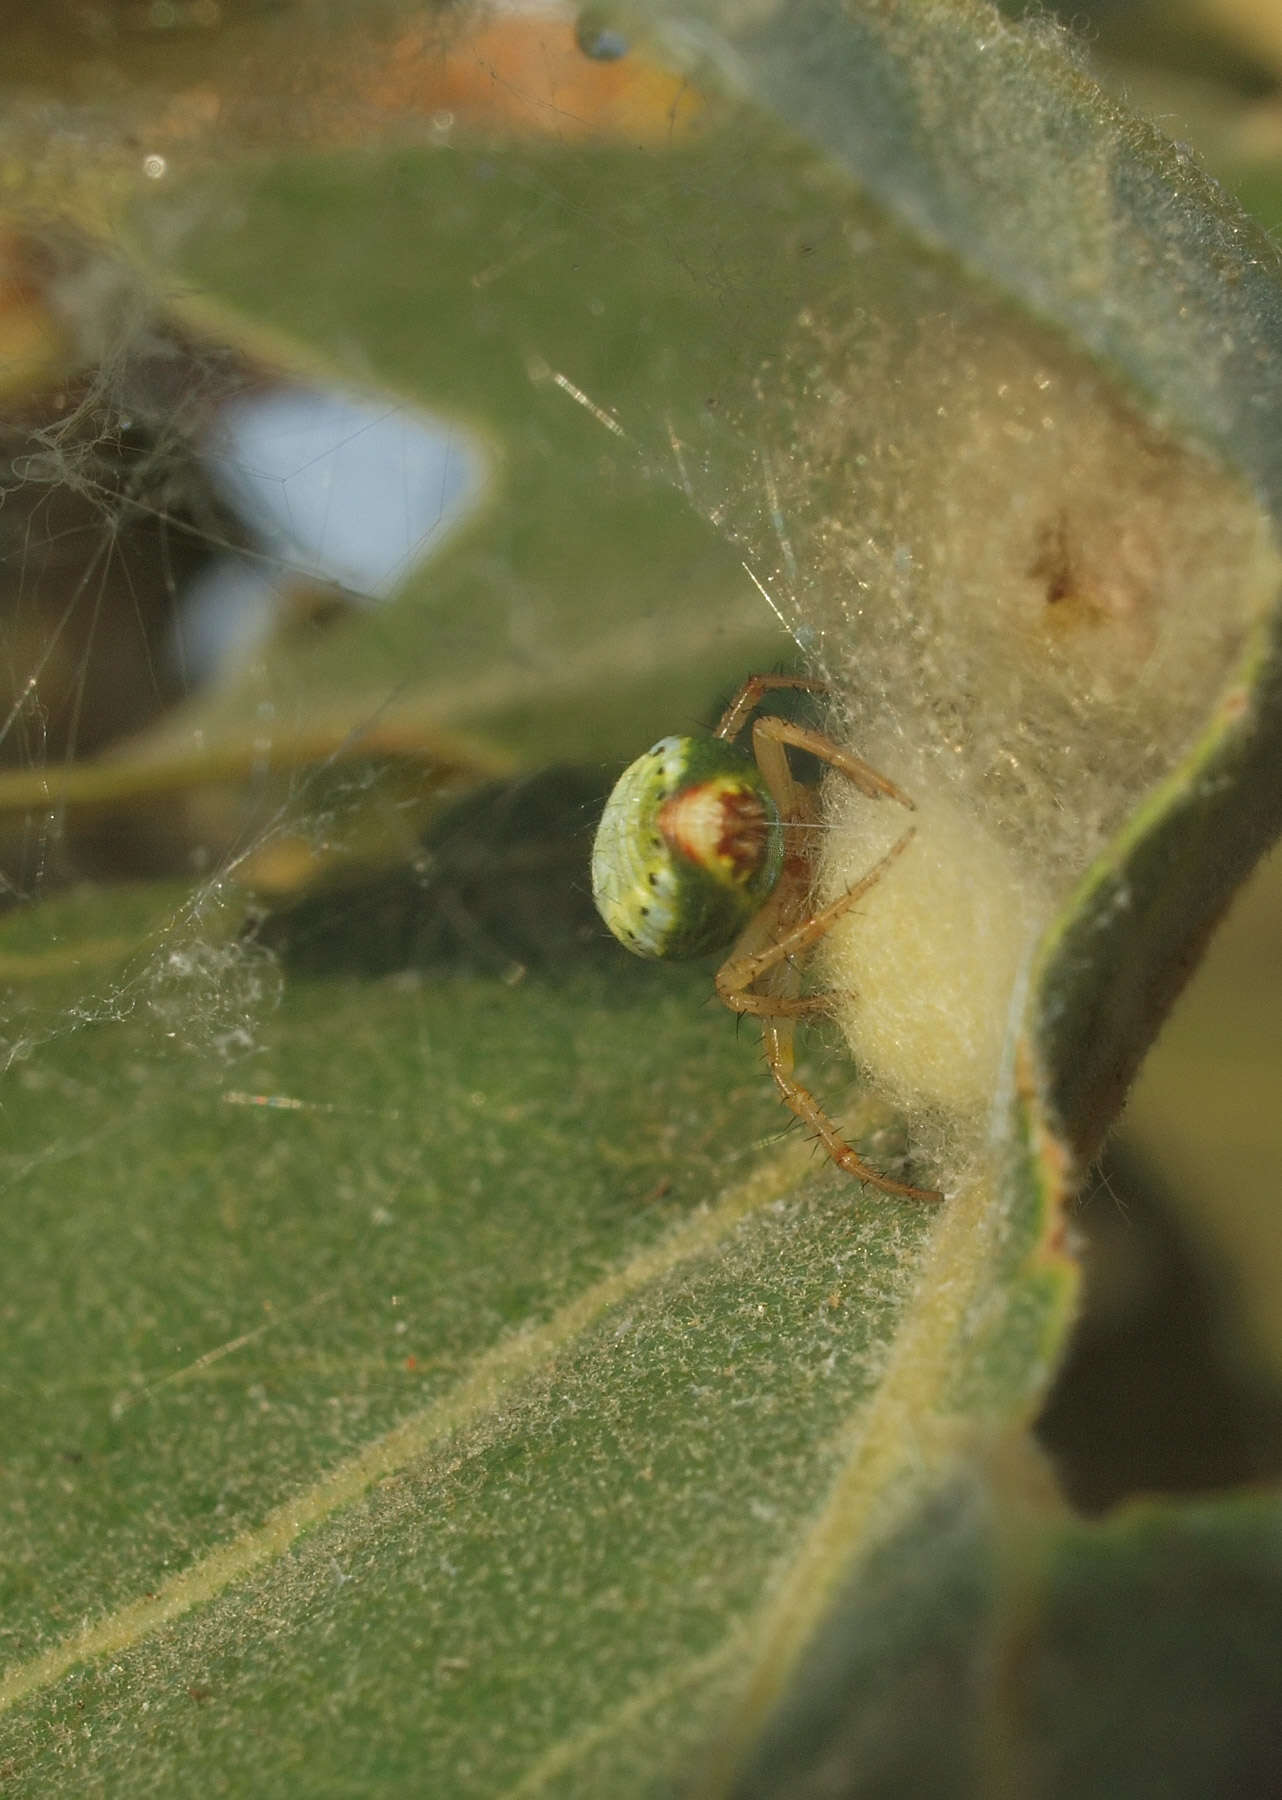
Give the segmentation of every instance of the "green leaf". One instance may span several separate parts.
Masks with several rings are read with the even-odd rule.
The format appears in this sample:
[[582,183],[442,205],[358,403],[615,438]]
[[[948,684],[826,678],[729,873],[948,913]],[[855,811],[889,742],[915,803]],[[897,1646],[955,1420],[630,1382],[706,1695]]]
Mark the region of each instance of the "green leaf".
[[[22,1380],[9,1397],[8,1777],[17,1792],[119,1784],[133,1791],[572,1793],[729,1790],[789,1729],[823,1635],[882,1566],[890,1597],[920,1568],[903,1642],[943,1619],[970,1666],[985,1602],[960,1562],[913,1559],[953,1505],[977,1446],[1025,1425],[1044,1396],[1074,1304],[1062,1209],[1197,946],[1277,821],[1274,527],[1282,476],[1268,399],[1282,350],[1276,256],[1187,160],[1101,98],[1053,35],[953,4],[682,8],[702,82],[740,90],[669,145],[409,141],[209,161],[137,201],[130,232],[165,284],[192,282],[185,318],[222,322],[466,423],[495,459],[489,510],[386,607],[264,667],[171,725],[157,764],[194,728],[241,743],[272,716],[373,718],[393,696],[428,732],[481,745],[470,770],[623,757],[775,652],[800,652],[830,678],[829,727],[914,795],[917,837],[823,954],[862,1088],[807,1033],[805,1075],[871,1160],[946,1189],[938,1212],[856,1187],[784,1131],[752,1041],[707,1005],[710,972],[642,969],[580,932],[563,854],[591,825],[570,787],[526,839],[499,793],[428,846],[404,891],[359,888],[285,923],[279,958],[242,929],[243,901],[218,877],[175,894],[76,896],[14,918],[0,947],[14,983],[6,1260]],[[832,894],[874,862],[895,822],[835,789],[817,879]],[[281,803],[285,825],[341,834],[370,790],[354,782],[340,807],[304,780]],[[972,1720],[915,1710],[923,1766],[944,1768]],[[887,1622],[874,1606],[849,1625],[857,1666],[875,1667]],[[873,1711],[864,1758],[891,1757],[904,1717]],[[394,919],[408,970],[374,981],[379,954]],[[337,957],[329,977],[288,960],[300,937]]]
[[1012,1467],[1009,1457],[991,1485],[969,1470],[948,1483],[869,1556],[807,1657],[803,1681],[734,1790],[737,1800],[873,1792],[950,1794],[1028,1792],[1057,1797],[1099,1793],[1190,1797],[1233,1791],[1269,1792],[1282,1766],[1278,1674],[1273,1650],[1282,1613],[1277,1501],[1262,1495],[1203,1502],[1133,1504],[1102,1525],[1066,1519],[1039,1493],[1037,1471]]
[[[852,1408],[914,1406],[913,1385],[949,1374],[929,1269],[958,1251],[966,1209],[953,1212],[944,1247],[930,1247],[927,1212],[908,1203],[851,1205],[848,1184],[778,1137],[778,1115],[749,1048],[704,1004],[702,979],[591,965],[509,986],[437,972],[420,980],[289,982],[278,998],[261,958],[233,940],[216,947],[205,919],[185,947],[173,925],[98,980],[101,1020],[39,1043],[13,1073],[23,1101],[6,1156],[23,1208],[10,1212],[4,1264],[25,1305],[14,1351],[30,1372],[23,1394],[9,1394],[6,1629],[13,1769],[36,1792],[64,1753],[63,1708],[92,1728],[74,1753],[77,1782],[106,1779],[128,1736],[137,1792],[214,1767],[263,1793],[289,1788],[302,1739],[291,1726],[269,1751],[241,1708],[304,1720],[322,1690],[352,1707],[339,1735],[390,1784],[425,1766],[460,1771],[491,1791],[627,1728],[636,1773],[651,1757],[652,1712],[682,1711],[687,1746],[707,1729],[768,1569],[847,1457]],[[178,1707],[137,1739],[125,1722],[158,1679]],[[891,1382],[882,1364],[896,1325],[912,1325],[917,1352]],[[209,1047],[250,1041],[252,1062],[227,1068]],[[289,1619],[284,1662],[264,1617]],[[688,1712],[686,1680],[710,1699]]]

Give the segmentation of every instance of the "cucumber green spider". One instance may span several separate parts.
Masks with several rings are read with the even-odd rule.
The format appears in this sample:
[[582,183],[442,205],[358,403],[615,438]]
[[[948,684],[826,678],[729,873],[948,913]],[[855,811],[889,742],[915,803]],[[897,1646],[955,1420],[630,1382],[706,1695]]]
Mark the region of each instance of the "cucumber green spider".
[[910,828],[857,883],[821,910],[814,910],[814,828],[821,824],[817,790],[796,779],[787,749],[807,751],[841,773],[872,800],[885,796],[912,811],[914,803],[893,783],[821,732],[770,714],[753,721],[751,753],[736,742],[767,692],[782,689],[824,691],[825,684],[802,675],[749,676],[710,738],[667,736],[626,769],[606,802],[592,853],[593,898],[608,928],[634,954],[659,958],[690,957],[734,945],[715,977],[717,994],[730,1010],[760,1018],[767,1064],[785,1105],[816,1135],[838,1167],[888,1193],[934,1202],[943,1196],[881,1175],[857,1155],[793,1070],[795,1020],[827,1009],[824,995],[800,993],[799,960],[906,850],[914,834]]

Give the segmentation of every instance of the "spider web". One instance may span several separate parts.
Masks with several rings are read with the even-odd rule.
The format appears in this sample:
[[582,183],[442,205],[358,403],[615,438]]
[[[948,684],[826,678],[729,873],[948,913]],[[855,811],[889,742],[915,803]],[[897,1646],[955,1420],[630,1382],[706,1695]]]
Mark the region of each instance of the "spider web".
[[[54,381],[36,379],[6,419],[1,507],[7,694],[0,760],[38,801],[9,808],[1,876],[10,911],[38,921],[41,902],[92,882],[166,881],[173,901],[149,951],[99,994],[79,996],[65,1018],[74,1025],[149,1008],[166,1035],[227,1060],[248,1053],[280,983],[272,956],[235,929],[248,897],[227,878],[282,835],[322,842],[338,834],[378,780],[367,766],[349,777],[339,767],[361,721],[307,757],[285,754],[282,775],[270,776],[276,737],[290,729],[283,689],[264,660],[272,643],[322,634],[334,620],[384,605],[408,569],[425,560],[485,493],[485,457],[478,443],[447,420],[420,419],[398,404],[298,381],[167,318],[113,254],[64,228],[31,226],[11,235],[8,278],[21,304],[63,347]],[[105,808],[81,802],[84,771],[114,772],[131,762],[142,767]],[[200,806],[229,755],[243,787],[261,790],[251,805]],[[207,697],[234,689],[241,718],[211,755]],[[195,762],[168,803],[167,763]],[[10,1037],[9,1057],[29,1055],[32,1039],[22,1030]],[[197,874],[184,896],[174,884]]]
[[[567,487],[590,490],[594,462],[627,493],[597,578],[608,590],[638,528],[672,532],[662,559],[698,584],[705,564],[728,594],[709,621],[646,618],[583,648],[577,612],[560,599],[541,616],[548,576],[531,577],[499,529],[473,558],[498,598],[481,622],[430,593],[440,552],[492,504],[502,448],[488,427],[461,421],[447,380],[439,417],[358,381],[322,384],[193,320],[89,232],[17,214],[5,242],[16,329],[18,371],[4,438],[3,531],[8,689],[0,756],[16,778],[0,874],[11,909],[37,926],[42,903],[93,882],[167,881],[172,898],[149,949],[61,1010],[15,1004],[7,1054],[25,1059],[40,1035],[153,1007],[166,1034],[225,1057],[251,1055],[280,982],[272,935],[241,930],[254,894],[302,892],[292,864],[343,862],[412,863],[420,889],[442,858],[419,850],[421,816],[405,774],[362,745],[425,730],[430,782],[465,791],[501,767],[576,754],[602,772],[636,740],[613,719],[577,724],[564,708],[583,692],[584,674],[621,661],[641,665],[637,736],[662,721],[652,691],[667,687],[680,724],[737,678],[736,638],[770,656],[780,609],[693,483],[683,427],[659,398],[620,425],[608,390],[596,401],[533,320],[521,326],[520,381],[563,441],[535,446],[548,465],[541,490],[555,491],[557,457],[572,456]],[[576,197],[539,172],[518,177],[535,215],[483,245],[463,222],[461,285],[482,316],[490,297],[581,228]],[[514,973],[538,950],[534,900],[495,905],[477,876],[462,903],[450,875],[435,891],[455,923],[451,941]],[[197,240],[228,205],[218,183],[166,205],[174,158],[145,147],[132,168],[154,244]],[[441,720],[489,718],[500,711],[503,743],[475,757],[435,743]],[[585,855],[591,814],[584,781],[567,781],[575,841],[550,853],[558,878]],[[715,270],[721,293],[753,306],[751,286],[728,284],[716,244],[689,270],[681,241],[672,256],[678,285]],[[141,773],[104,802],[86,795],[85,770],[115,774],[131,760]],[[546,682],[532,758],[511,717]],[[425,133],[432,151],[451,146],[454,115],[437,110]],[[578,882],[560,943],[587,939]],[[608,37],[588,48],[608,63],[618,49]],[[639,609],[614,580],[619,616]],[[555,130],[582,125],[567,108],[554,115]],[[545,507],[525,491],[501,504]],[[350,684],[350,645],[363,666]],[[618,453],[607,468],[597,441]]]
[[[461,266],[433,295],[440,338],[471,329],[475,359],[430,358],[421,385],[439,417],[359,383],[325,386],[192,320],[88,235],[62,226],[14,226],[8,250],[16,316],[54,368],[31,374],[7,429],[4,506],[9,688],[0,751],[14,770],[49,774],[47,802],[15,813],[0,877],[19,908],[83,879],[194,875],[148,961],[71,1017],[107,1017],[153,986],[168,1028],[231,1055],[257,1036],[236,994],[269,1005],[272,942],[231,929],[256,883],[276,899],[345,858],[426,865],[404,779],[359,751],[389,726],[421,730],[445,786],[474,786],[502,763],[627,754],[626,731],[584,705],[605,666],[637,687],[635,742],[735,684],[736,640],[762,662],[799,661],[832,681],[834,728],[940,813],[931,863],[915,852],[917,895],[966,862],[954,892],[991,887],[992,907],[951,931],[972,949],[933,980],[936,1057],[921,1039],[880,1072],[898,1101],[979,1113],[994,1088],[1008,996],[1060,893],[1186,744],[1202,713],[1205,666],[1230,667],[1244,627],[1229,595],[1258,589],[1259,519],[1194,457],[1160,443],[1026,322],[972,297],[956,306],[951,268],[888,243],[875,263],[859,247],[877,223],[859,204],[819,249],[792,193],[778,205],[782,232],[813,265],[771,304],[724,225],[725,171],[705,172],[706,195],[656,162],[641,202],[621,203],[608,164],[577,188],[559,175],[554,157],[505,167],[506,196],[442,238]],[[172,263],[261,261],[261,185],[233,195],[207,168],[185,183],[154,149],[135,164],[149,239]],[[538,279],[591,238],[594,203],[602,235],[655,286],[641,301],[680,334],[691,288],[748,341],[727,357],[678,342],[644,344],[639,381],[619,329],[654,330],[632,293],[578,283],[592,353],[541,317]],[[882,1020],[846,1028],[866,1061],[885,1062],[876,1040],[901,1037],[903,972],[951,934],[933,897],[910,943],[886,946],[886,971],[831,972]],[[120,758],[122,744],[159,761],[206,756],[177,803],[146,787],[138,804],[79,805],[52,773]],[[531,566],[495,505],[567,540],[578,507],[607,520],[579,565],[611,600],[586,644],[566,570]],[[626,547],[656,535],[713,605],[662,607]],[[317,321],[325,350],[375,377],[408,358],[344,340],[359,309],[341,289]],[[467,124],[438,108],[415,154],[463,165],[478,197],[487,151],[454,156]],[[496,933],[495,966],[521,968],[476,880],[467,906],[445,901],[474,950]],[[849,848],[831,891],[886,848],[855,811],[839,833]],[[492,762],[429,743],[440,727],[488,728],[500,719]],[[311,244],[306,178],[292,172],[267,202]],[[489,510],[489,535],[459,577],[449,547]],[[877,295],[898,282],[930,325],[896,323]],[[491,95],[534,105],[478,56]],[[559,89],[554,138],[585,123]],[[658,265],[645,232],[668,217],[677,221]],[[243,768],[219,798],[215,765],[228,755]],[[976,967],[1003,965],[976,1008]],[[183,971],[192,978],[190,1019],[179,1027]],[[625,42],[590,43],[608,65]],[[965,1096],[942,1073],[972,1071]],[[393,938],[415,932],[393,906]]]
[[[486,1178],[510,1130],[563,1206],[556,1258],[601,1255],[561,1169],[599,1112],[628,1154],[630,1081],[601,1098],[591,1013],[658,985],[635,1056],[639,1091],[689,1066],[693,1084],[662,1129],[707,1193],[786,1132],[753,1050],[716,1017],[732,1059],[711,1069],[705,975],[626,966],[591,915],[586,868],[596,802],[619,765],[659,733],[707,724],[749,669],[803,666],[831,682],[822,723],[914,795],[919,840],[812,978],[851,1002],[840,1020],[863,1082],[856,1102],[849,1055],[814,1053],[836,1116],[959,1180],[1002,1128],[1007,1035],[1037,942],[1072,881],[1189,742],[1275,568],[1254,501],[1185,447],[1164,441],[1028,318],[1011,319],[948,260],[914,245],[792,142],[738,120],[719,149],[686,145],[674,94],[601,130],[584,94],[485,57],[424,115],[405,96],[457,23],[390,6],[372,52],[331,43],[343,9],[296,11],[303,103],[271,119],[255,94],[182,86],[180,111],[215,120],[192,139],[132,92],[102,136],[125,170],[131,254],[25,200],[4,241],[13,331],[0,494],[3,839],[5,1194],[75,1269],[62,1327],[142,1293],[127,1345],[82,1410],[113,1427],[226,1378],[230,1412],[269,1418],[258,1469],[289,1483],[296,1411],[307,1462],[339,1457],[411,1406],[387,1376],[430,1368],[436,1340],[402,1298],[416,1281],[395,1256],[399,1220],[416,1207],[514,1268],[497,1294],[464,1266],[439,1293],[440,1316],[522,1317],[524,1243],[514,1256]],[[834,893],[877,860],[898,822],[831,784],[821,880]],[[140,1265],[164,1270],[156,1291],[98,1277],[91,1254],[93,1198],[139,1181],[153,1202],[128,1215]],[[893,1223],[853,1226],[845,1255],[891,1300],[917,1241]],[[67,1590],[132,1598],[144,1565],[87,1537]],[[226,1221],[226,1265],[171,1272],[180,1218]],[[233,1388],[241,1349],[299,1325],[298,1365]],[[234,1529],[266,1504],[234,1459],[216,1501]],[[658,1232],[669,1190],[655,1175],[626,1228]],[[520,1041],[504,996],[539,992],[538,1035]],[[311,1441],[316,1374],[332,1384],[333,1425]],[[124,1151],[141,1117],[154,1166],[140,1179]],[[156,1541],[180,1563],[190,1547],[159,1506]],[[626,43],[588,33],[592,63],[626,59]],[[206,26],[179,8],[141,42]],[[350,1312],[368,1336],[327,1358]],[[256,1256],[272,1274],[254,1317]]]
[[[774,328],[751,273],[727,268],[722,241],[701,239],[739,167],[667,172],[659,156],[503,146],[434,118],[406,134],[408,178],[366,162],[250,168],[246,190],[206,163],[184,183],[181,156],[141,139],[130,172],[151,253],[180,276],[146,272],[88,232],[26,215],[7,241],[12,286],[41,353],[8,419],[0,524],[7,595],[9,838],[6,844],[5,1188],[13,1217],[62,1247],[73,1292],[28,1352],[118,1480],[155,1481],[134,1500],[156,1531],[73,1529],[67,1583],[107,1609],[153,1584],[153,1552],[189,1562],[209,1536],[187,1522],[188,1491],[225,1460],[216,1444],[171,1469],[152,1413],[228,1396],[256,1447],[226,1459],[214,1541],[259,1519],[272,1497],[413,1411],[449,1335],[521,1306],[529,1222],[514,1260],[489,1171],[515,1118],[530,1139],[520,1169],[556,1151],[543,1185],[561,1200],[554,1270],[601,1255],[568,1176],[600,1074],[576,1043],[595,1029],[576,979],[595,968],[610,1002],[656,972],[624,969],[591,911],[586,868],[598,798],[621,761],[662,728],[697,724],[742,674],[792,649],[741,544],[696,491],[741,427],[721,413],[739,373],[699,346],[671,367],[676,338],[731,302],[758,337]],[[693,1029],[699,1082],[714,1080],[728,1124],[710,1148],[702,1101],[689,1160],[704,1189],[786,1130],[754,1057],[718,1019],[731,1081],[710,1074],[704,983],[677,976],[684,1001],[638,1066]],[[306,353],[263,297],[239,291],[236,329],[192,301],[188,264],[212,241],[218,261],[290,266],[289,218],[313,246],[343,235],[334,321],[309,319]],[[403,1217],[432,1220],[445,1247],[481,1232],[474,1255],[416,1315],[423,1276],[398,1264]],[[129,1343],[79,1380],[59,1345],[123,1307]],[[14,1657],[59,1631],[36,1597],[9,1615]],[[628,1231],[659,1231],[670,1181],[648,1176]],[[26,1414],[13,1439],[40,1486],[39,1426]],[[182,1244],[211,1230],[233,1253],[194,1265]],[[316,195],[347,186],[345,219],[315,225]],[[629,1159],[646,1141],[611,1098],[609,1119]],[[329,1359],[337,1366],[331,1413],[306,1394]],[[476,202],[450,227],[451,166]],[[485,1288],[488,1261],[517,1270],[497,1301]],[[535,989],[532,1036],[504,998]],[[692,212],[656,264],[654,230]],[[136,1185],[131,1226],[98,1231]],[[645,308],[654,314],[640,367],[632,341]],[[423,253],[424,217],[444,217]]]

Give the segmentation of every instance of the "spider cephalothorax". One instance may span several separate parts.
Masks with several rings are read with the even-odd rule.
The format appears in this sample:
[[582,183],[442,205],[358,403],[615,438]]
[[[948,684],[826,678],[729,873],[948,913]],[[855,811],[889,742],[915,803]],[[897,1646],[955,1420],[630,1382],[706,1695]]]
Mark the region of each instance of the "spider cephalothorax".
[[842,773],[870,798],[889,797],[911,810],[912,802],[893,783],[822,733],[770,714],[753,722],[751,754],[736,742],[766,691],[782,688],[818,690],[823,685],[804,676],[750,676],[710,738],[672,736],[659,741],[624,772],[605,804],[592,857],[593,892],[600,913],[615,936],[638,955],[663,958],[691,957],[734,945],[716,977],[717,992],[728,1008],[760,1017],[770,1070],[787,1106],[813,1129],[839,1166],[891,1193],[935,1201],[940,1195],[881,1175],[859,1158],[793,1071],[794,1019],[825,1007],[824,996],[801,994],[798,964],[803,955],[908,846],[913,832],[906,832],[868,874],[826,908],[814,911],[810,829],[817,823],[816,791],[795,778],[787,753],[790,746],[808,751]]

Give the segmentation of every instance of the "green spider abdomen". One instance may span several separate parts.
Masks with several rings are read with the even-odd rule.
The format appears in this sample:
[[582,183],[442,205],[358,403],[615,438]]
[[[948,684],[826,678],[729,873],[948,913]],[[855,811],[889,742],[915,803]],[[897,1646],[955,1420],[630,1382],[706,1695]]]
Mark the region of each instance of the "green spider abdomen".
[[777,881],[783,859],[783,834],[776,805],[752,757],[721,739],[672,736],[661,740],[624,771],[607,801],[597,833],[592,856],[593,893],[598,910],[613,934],[636,954],[658,958],[692,957],[728,946],[754,915]]

